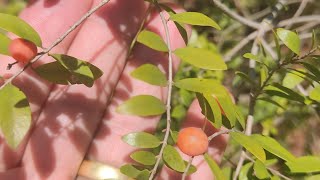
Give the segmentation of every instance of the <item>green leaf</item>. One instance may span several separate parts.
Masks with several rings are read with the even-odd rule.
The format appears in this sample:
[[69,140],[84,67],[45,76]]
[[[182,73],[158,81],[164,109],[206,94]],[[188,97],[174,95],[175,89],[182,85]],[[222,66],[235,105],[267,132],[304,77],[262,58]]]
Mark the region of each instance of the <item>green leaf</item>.
[[11,32],[22,38],[26,39],[33,42],[34,43],[38,46],[41,47],[42,45],[41,39],[38,33],[27,23],[23,20],[18,17],[7,14],[0,13],[0,29],[2,29],[6,31]]
[[19,145],[27,133],[30,127],[31,123],[31,112],[29,104],[25,94],[16,87],[11,84],[7,84],[0,92],[0,116],[1,114],[0,122],[0,126],[3,134],[8,144],[12,149],[16,149]]
[[277,30],[277,34],[280,40],[291,50],[298,55],[300,55],[300,39],[299,37],[296,33],[282,28],[278,28]]
[[166,111],[166,107],[163,103],[162,101],[155,97],[150,95],[138,95],[140,96],[135,96],[125,102],[116,108],[118,113],[131,115],[144,116],[160,115],[162,114]]
[[138,176],[135,178],[138,180],[148,180],[150,175],[150,171],[146,169],[144,169],[144,170],[140,172]]
[[290,72],[288,73],[287,73],[285,77],[282,82],[283,82],[283,86],[284,86],[291,89],[295,87],[297,85],[301,83],[304,79],[301,77],[304,77],[304,75],[300,73],[296,72]]
[[60,63],[64,68],[68,70],[71,74],[70,78],[67,80],[72,84],[83,84],[87,86],[88,87],[92,87],[94,82],[97,78],[101,77],[102,73],[102,71],[93,65],[86,61],[81,60],[74,57],[62,54],[50,54],[51,58],[52,57]]
[[268,102],[281,108],[285,110],[285,108],[277,102],[273,100],[270,98],[264,97],[260,97],[262,98],[258,98],[257,100],[261,100],[267,102]]
[[7,56],[11,55],[9,53],[9,45],[11,41],[12,40],[5,35],[1,33],[0,34],[0,54],[9,55]]
[[264,63],[260,61],[258,56],[256,55],[251,54],[253,53],[246,53],[242,56],[248,59],[253,60],[259,63],[264,64]]
[[318,101],[320,101],[320,86],[315,87],[313,90],[310,91],[309,96],[311,99]]
[[291,161],[295,160],[295,157],[287,150],[279,144],[276,140],[272,138],[267,136],[264,136],[256,134],[251,136],[253,137],[252,138],[256,140],[265,150],[269,152],[286,161]]
[[315,76],[318,77],[320,77],[320,72],[317,67],[311,64],[305,62],[301,62],[301,65],[302,63],[304,67]]
[[267,78],[268,74],[268,69],[264,66],[262,66],[260,70],[260,85],[261,87]]
[[151,165],[155,164],[156,160],[156,159],[155,155],[151,152],[147,151],[137,151],[133,153],[130,156],[131,158],[137,162],[142,164],[145,165]]
[[221,112],[220,107],[217,101],[212,95],[208,94],[203,94],[205,99],[206,99],[209,104],[214,117],[214,119],[213,120],[209,120],[213,122],[215,126],[213,127],[218,128],[220,128],[222,125],[222,116]]
[[127,164],[120,167],[120,172],[125,175],[132,178],[135,178],[142,172],[133,166],[134,165]]
[[227,66],[224,61],[220,55],[209,50],[204,49],[200,48],[186,47],[184,48],[180,48],[175,50],[174,53],[176,55],[182,60],[195,66],[196,67],[204,69],[213,70],[226,70]]
[[214,175],[216,180],[226,180],[226,177],[225,177],[223,172],[214,160],[206,153],[204,154],[204,158],[209,166],[213,174]]
[[215,28],[219,30],[221,30],[220,26],[213,20],[207,16],[201,13],[195,12],[184,12],[182,13],[174,14],[170,15],[170,19],[177,22],[182,23],[193,25],[204,26],[209,26]]
[[131,76],[135,78],[143,81],[153,85],[163,86],[163,87],[167,85],[167,80],[165,75],[159,68],[154,65],[150,64],[145,64],[135,69],[132,73],[131,71]]
[[249,82],[249,84],[254,85],[255,85],[255,82],[251,79],[248,77],[248,75],[242,72],[238,71],[236,71],[235,74],[237,75],[247,82]]
[[174,147],[170,145],[166,145],[163,152],[163,159],[167,166],[176,171],[180,172],[184,172],[184,171],[186,168],[186,166],[182,158],[178,152]]
[[264,164],[261,161],[257,160],[256,160],[254,164],[254,171],[257,178],[261,179],[265,179],[270,177],[270,175]]
[[280,180],[282,179],[278,176],[272,176],[270,180]]
[[58,84],[68,85],[72,75],[68,70],[63,67],[60,63],[56,61],[57,62],[53,62],[41,65],[34,69],[35,72],[42,78],[48,80],[48,81],[53,83]]
[[168,52],[168,48],[166,44],[162,39],[160,36],[153,32],[145,30],[144,30],[140,32],[138,36],[137,41],[155,50],[164,52]]
[[[198,170],[197,169],[194,165],[191,164],[187,173],[187,175],[189,175],[194,173]],[[188,164],[188,162],[186,161],[184,161],[186,167]]]
[[310,79],[320,84],[320,78],[308,73],[303,71],[303,70],[294,69],[290,68],[288,68],[287,71],[291,73],[294,73],[299,76],[302,77],[307,80]]
[[203,93],[216,94],[224,94],[226,90],[225,89],[218,81],[211,79],[192,78],[188,78],[180,80],[179,80],[174,83],[175,86],[179,88],[195,92]]
[[260,144],[256,141],[253,137],[244,135],[243,133],[237,132],[231,132],[230,134],[231,136],[234,140],[245,148],[256,157],[260,160],[260,161],[265,162],[266,158],[265,152],[264,151]]
[[320,178],[320,174],[316,174],[318,175],[313,175],[305,178],[305,180],[319,180]]
[[177,131],[172,131],[171,129],[170,133],[171,137],[176,144],[177,141],[179,132]]
[[311,156],[305,156],[295,159],[294,161],[286,162],[286,164],[289,168],[291,173],[307,173],[320,172],[320,159],[319,157]]
[[123,141],[132,146],[142,148],[153,148],[158,147],[161,143],[161,142],[158,138],[151,134],[144,132],[133,132],[135,133],[131,133],[124,136],[122,138]]
[[273,86],[268,86],[265,91],[268,95],[273,96],[277,96],[285,98],[290,100],[297,101],[301,103],[304,103],[304,99],[305,99],[303,96],[292,90],[277,83],[274,83]]
[[276,47],[277,54],[277,58],[278,60],[281,59],[281,50],[280,46],[279,39],[277,36],[276,32],[273,30],[272,30],[275,43]]
[[250,171],[252,166],[254,165],[252,164],[254,163],[250,162],[244,165],[243,166],[240,171],[239,176],[239,180],[249,180],[250,175],[249,174]]

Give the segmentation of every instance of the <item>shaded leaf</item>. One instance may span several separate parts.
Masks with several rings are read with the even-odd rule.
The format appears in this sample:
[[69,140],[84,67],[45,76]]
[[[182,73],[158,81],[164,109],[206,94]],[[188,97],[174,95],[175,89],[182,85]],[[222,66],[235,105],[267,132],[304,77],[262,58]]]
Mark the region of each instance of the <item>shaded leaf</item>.
[[214,160],[206,153],[204,154],[204,158],[209,166],[213,174],[214,175],[216,180],[226,180],[226,177],[225,177],[223,172]]
[[222,125],[222,117],[220,107],[217,101],[213,96],[213,95],[208,94],[204,94],[205,99],[206,99],[210,106],[211,110],[212,114],[213,112],[214,119],[210,121],[214,122],[215,128],[220,128]]
[[301,65],[302,63],[304,67],[315,76],[319,78],[320,76],[320,72],[316,66],[310,64],[305,62],[301,62]]
[[164,86],[168,85],[167,84],[167,80],[165,75],[159,68],[154,65],[150,64],[145,64],[135,69],[132,73],[131,71],[131,76],[135,78],[143,81],[153,85]]
[[248,75],[242,72],[238,71],[236,71],[235,74],[237,75],[247,82],[249,82],[249,84],[254,85],[255,83],[253,80],[248,77]]
[[153,32],[145,30],[144,30],[140,32],[137,38],[137,41],[155,50],[164,52],[168,52],[168,48],[166,44],[160,36]]
[[9,52],[9,45],[11,41],[12,40],[5,35],[1,33],[0,34],[0,54],[9,55],[10,55]]
[[239,180],[249,180],[248,176],[249,177],[250,177],[249,173],[251,168],[252,168],[253,164],[254,163],[250,162],[244,165],[243,166],[240,171],[239,176]]
[[296,92],[292,90],[277,83],[274,83],[273,86],[268,86],[265,91],[268,95],[273,96],[277,96],[285,98],[290,100],[297,101],[301,103],[304,103],[304,97]]
[[227,66],[224,61],[220,55],[211,51],[205,49],[189,47],[184,47],[186,48],[180,48],[175,50],[174,53],[176,55],[182,60],[195,66],[196,67],[211,70],[226,70]]
[[307,81],[307,78],[312,80],[320,84],[320,78],[308,73],[301,70],[296,69],[288,68],[288,71],[292,73],[294,72],[301,77],[305,78]]
[[278,60],[281,59],[281,50],[280,46],[279,39],[275,31],[273,30],[272,30],[275,43],[276,47],[277,56]]
[[142,172],[133,166],[134,165],[127,164],[120,167],[120,172],[125,175],[132,178],[135,178]]
[[134,132],[136,133],[131,133],[124,136],[122,138],[123,141],[132,146],[142,148],[153,148],[158,147],[161,143],[159,139],[153,135],[145,132]]
[[320,172],[320,158],[315,156],[306,156],[295,159],[294,161],[286,162],[286,164],[289,168],[291,173],[305,173]]
[[281,108],[285,110],[285,108],[277,102],[271,99],[272,98],[260,97],[262,98],[258,98],[257,100],[261,100],[267,102],[268,102]]
[[41,47],[42,45],[41,39],[38,33],[27,23],[23,20],[16,16],[14,16],[7,14],[0,13],[0,29],[2,29],[6,31],[11,32],[22,38],[26,39],[34,43],[38,46]]
[[231,132],[229,133],[234,140],[245,148],[256,157],[260,160],[260,161],[265,162],[266,158],[265,152],[264,151],[260,144],[256,141],[253,137],[242,134],[244,133],[235,132]]
[[289,74],[288,72],[283,80],[283,86],[284,86],[291,89],[295,87],[297,85],[301,83],[304,79],[305,78],[301,78],[305,76],[304,75],[300,73],[296,72],[289,72]]
[[172,131],[171,129],[170,134],[172,138],[175,143],[177,142],[179,132],[177,131]]
[[209,26],[215,28],[219,30],[221,30],[220,26],[213,20],[207,16],[201,13],[195,12],[181,12],[183,13],[174,14],[170,15],[170,19],[177,22],[182,23],[193,25],[204,26]]
[[242,56],[248,59],[253,60],[259,63],[264,64],[262,61],[260,61],[258,56],[251,53],[246,53]]
[[62,66],[59,62],[53,62],[45,64],[44,64],[34,69],[34,70],[40,77],[49,81],[50,82],[57,84],[61,84],[65,85],[69,84],[70,79],[72,75],[69,71]]
[[296,33],[282,28],[278,28],[277,30],[277,34],[280,40],[291,50],[298,55],[300,55],[300,39],[299,37]]
[[137,151],[133,153],[130,156],[131,158],[137,162],[142,164],[145,165],[151,165],[155,164],[156,160],[156,159],[155,155],[151,152],[147,151]]
[[253,167],[254,169],[255,174],[257,178],[261,179],[265,179],[270,177],[270,175],[264,164],[261,161],[257,160],[256,160]]
[[319,180],[320,178],[320,174],[316,174],[318,175],[313,175],[305,178],[305,180]]
[[145,116],[160,115],[166,111],[166,107],[163,103],[162,101],[155,97],[150,95],[138,95],[140,96],[135,96],[125,102],[116,108],[118,113],[132,115]]
[[[194,173],[198,170],[197,169],[194,165],[191,164],[187,173],[187,175],[189,175]],[[186,161],[184,161],[186,167],[188,164],[188,162]]]
[[267,78],[268,74],[268,69],[264,66],[262,66],[260,70],[260,86],[264,86],[263,85],[265,82]]
[[1,116],[0,121],[0,126],[5,139],[8,144],[12,149],[16,149],[24,138],[28,131],[31,125],[31,110],[25,94],[16,87],[11,84],[7,84],[0,92],[0,112]]
[[174,147],[170,145],[166,145],[163,152],[163,159],[165,162],[167,166],[176,171],[180,172],[184,172],[184,171],[186,168],[186,166],[182,158],[178,152]]
[[136,178],[138,180],[148,180],[150,175],[150,171],[146,169],[145,169],[141,171]]
[[291,161],[295,160],[295,157],[285,148],[280,145],[276,140],[272,138],[267,136],[264,136],[257,134],[253,135],[252,134],[252,138],[256,140],[265,150],[273,154],[286,161]]

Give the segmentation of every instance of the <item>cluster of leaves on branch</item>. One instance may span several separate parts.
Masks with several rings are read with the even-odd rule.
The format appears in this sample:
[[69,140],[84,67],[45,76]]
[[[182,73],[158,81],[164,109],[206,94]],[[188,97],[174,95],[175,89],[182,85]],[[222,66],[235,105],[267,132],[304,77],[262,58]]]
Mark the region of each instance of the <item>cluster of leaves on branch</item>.
[[[293,177],[319,178],[320,166],[320,157],[310,155],[296,157],[279,142],[268,135],[275,135],[271,129],[273,119],[262,121],[266,116],[277,111],[285,112],[294,105],[314,108],[319,114],[320,100],[320,72],[318,67],[320,60],[320,56],[313,54],[319,50],[319,34],[316,29],[312,31],[311,46],[307,51],[302,52],[301,48],[302,44],[298,33],[289,29],[277,27],[271,30],[270,36],[274,44],[271,50],[276,52],[276,59],[271,58],[269,47],[258,40],[259,54],[250,52],[240,53],[229,63],[225,63],[224,58],[218,51],[226,49],[220,44],[215,44],[207,39],[213,29],[222,30],[218,23],[202,13],[196,12],[190,12],[176,13],[169,7],[154,0],[149,0],[150,5],[160,12],[165,11],[170,15],[163,25],[164,29],[169,21],[174,22],[186,44],[186,48],[171,49],[168,39],[168,31],[166,37],[161,37],[157,34],[146,29],[139,30],[136,41],[154,50],[168,54],[169,60],[172,53],[183,61],[179,71],[174,79],[168,79],[164,73],[156,66],[151,64],[145,64],[132,71],[131,76],[148,84],[163,87],[174,88],[173,92],[167,92],[172,99],[172,103],[166,104],[156,97],[142,94],[131,98],[126,101],[117,108],[118,113],[141,116],[167,115],[164,127],[160,126],[161,135],[159,136],[145,132],[133,132],[124,136],[122,140],[128,144],[140,149],[129,155],[136,163],[123,165],[120,170],[123,174],[136,179],[152,179],[161,164],[179,173],[188,175],[197,171],[196,167],[184,160],[174,146],[177,140],[179,128],[179,122],[184,116],[187,108],[195,96],[198,100],[203,114],[210,124],[218,129],[222,127],[229,129],[225,133],[229,133],[230,137],[229,148],[239,152],[239,144],[246,150],[245,156],[247,160],[241,168],[239,179],[277,179]],[[16,148],[30,128],[31,116],[30,109],[25,94],[9,82],[0,86],[0,127],[8,143],[12,148]],[[39,76],[53,83],[66,85],[81,84],[90,87],[103,73],[99,68],[85,61],[63,54],[48,54],[55,61],[33,68]],[[233,87],[245,86],[255,109],[254,117],[257,123],[261,123],[263,131],[251,135],[241,132],[246,129],[246,120],[244,114],[248,114],[245,106],[234,103],[229,91],[222,83],[228,67],[236,70],[232,76]],[[0,14],[0,28],[32,42],[42,49],[41,39],[35,30],[29,25],[17,17],[6,14]],[[216,179],[233,179],[235,167],[224,166],[223,169],[205,152],[204,157]],[[185,28],[186,24],[204,28],[211,28],[210,33],[199,34],[195,31],[189,41]],[[0,33],[0,54],[9,55],[8,48],[11,39],[4,34]],[[248,68],[243,68],[247,60],[253,61],[257,64],[253,70],[258,75],[254,78],[248,74]],[[310,89],[307,94],[298,93],[295,87],[302,84]],[[218,22],[225,27],[230,24],[230,19]],[[273,108],[270,113],[265,111],[264,105]],[[27,66],[31,65],[35,61],[31,61]],[[41,51],[36,58],[42,55]],[[172,73],[172,68],[167,71]]]

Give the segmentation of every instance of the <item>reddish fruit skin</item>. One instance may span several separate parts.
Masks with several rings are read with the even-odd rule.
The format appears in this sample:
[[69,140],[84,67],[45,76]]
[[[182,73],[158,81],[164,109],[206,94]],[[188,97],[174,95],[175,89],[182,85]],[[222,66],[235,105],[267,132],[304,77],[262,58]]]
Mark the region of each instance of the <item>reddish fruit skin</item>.
[[12,57],[17,61],[19,62],[26,63],[33,59],[37,54],[37,46],[32,42],[28,40],[20,38],[18,38],[13,40],[12,40],[10,44],[9,45],[9,52]]
[[178,135],[177,144],[178,148],[185,154],[191,156],[195,156],[200,155],[204,153],[208,150],[208,144],[209,144],[207,135],[204,132],[201,128],[189,127],[181,130]]

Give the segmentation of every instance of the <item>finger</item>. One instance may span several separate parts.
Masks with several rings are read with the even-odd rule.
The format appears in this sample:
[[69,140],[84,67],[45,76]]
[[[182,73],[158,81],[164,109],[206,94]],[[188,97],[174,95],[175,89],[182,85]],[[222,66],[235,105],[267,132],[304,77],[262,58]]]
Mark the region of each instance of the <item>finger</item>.
[[[163,71],[167,71],[168,67],[168,58],[167,54],[155,51],[143,45],[137,45],[133,51],[133,55],[126,66],[119,82],[115,90],[115,93],[95,137],[95,138],[88,152],[88,157],[89,159],[105,163],[112,166],[119,167],[125,163],[130,162],[129,155],[131,153],[137,149],[128,145],[121,140],[122,136],[129,133],[141,131],[153,132],[155,129],[160,117],[159,116],[147,117],[142,117],[123,115],[116,112],[116,108],[125,101],[134,96],[143,94],[152,95],[165,101],[167,94],[167,88],[161,88],[157,86],[154,86],[138,80],[131,77],[130,74],[134,69],[143,64],[148,63],[154,64]],[[151,15],[151,19],[145,28],[161,35],[164,40],[165,38],[165,33],[159,14],[156,12]],[[175,26],[173,22],[169,22],[168,25],[173,49],[184,46],[184,42]],[[174,56],[174,69],[176,69],[178,65],[178,59]],[[175,9],[181,12],[181,9]]]
[[[138,29],[139,25],[146,10],[146,6],[143,0],[119,0],[115,1],[111,1],[105,6],[94,14],[85,22],[71,46],[68,54],[84,60],[88,60],[95,65],[103,70],[104,74],[95,84],[92,88],[88,88],[83,85],[64,86],[58,85],[54,87],[40,116],[36,126],[27,146],[24,157],[22,161],[27,173],[32,172],[37,172],[34,176],[40,179],[71,179],[76,176],[76,173],[88,147],[98,123],[101,119],[105,110],[107,101],[111,93],[114,86],[118,80],[124,66],[127,52],[130,43]],[[96,0],[92,6],[96,6],[102,0]],[[134,10],[130,9],[134,6]]]
[[[205,123],[206,123],[205,133],[209,136],[213,134],[218,131],[218,130],[213,127],[209,122],[204,122],[206,121],[203,116],[198,101],[194,101],[189,108],[186,119],[183,124],[182,128],[189,127],[195,127],[202,128]],[[193,165],[196,166],[197,170],[196,172],[188,176],[188,180],[207,179],[215,179],[209,167],[203,157],[204,156],[196,156],[192,162]],[[218,163],[220,162],[227,144],[228,135],[220,135],[213,139],[209,144],[208,151],[207,153]],[[182,179],[182,174],[174,172],[174,171],[166,167],[162,169],[158,179],[169,179],[167,180]],[[190,157],[184,154],[178,149],[184,160],[189,161]]]
[[[81,3],[77,0],[51,1],[44,0],[39,0],[34,2],[30,5],[21,13],[20,17],[29,23],[40,35],[42,39],[44,47],[48,47],[56,39],[60,36],[90,8],[92,2],[89,0]],[[14,84],[20,88],[26,95],[30,104],[32,113],[32,121],[35,122],[38,118],[42,106],[46,100],[51,89],[51,85],[37,76],[32,70],[28,69],[16,78]],[[1,137],[0,142],[0,171],[10,168],[15,167],[19,162],[24,151],[24,149],[27,139],[27,135],[25,139],[21,144],[17,150],[11,150]],[[0,55],[0,76],[7,74],[14,74],[22,67],[15,66],[9,71],[5,70],[8,63],[15,61],[13,59],[6,56]],[[70,45],[78,30],[77,30],[71,34],[71,35],[55,48],[52,52],[65,53]],[[50,61],[50,58],[41,58],[42,63]]]

